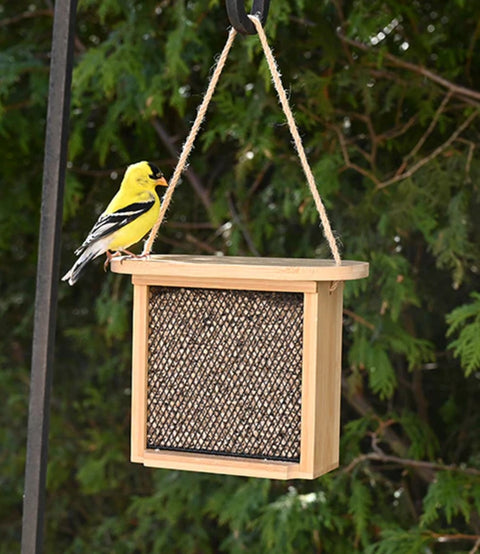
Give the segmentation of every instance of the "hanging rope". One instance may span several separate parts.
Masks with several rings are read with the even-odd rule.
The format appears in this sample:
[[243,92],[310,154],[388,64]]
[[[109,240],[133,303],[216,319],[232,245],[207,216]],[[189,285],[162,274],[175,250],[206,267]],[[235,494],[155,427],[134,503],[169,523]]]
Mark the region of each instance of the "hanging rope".
[[204,97],[197,111],[196,117],[188,136],[183,146],[178,162],[161,203],[159,216],[149,235],[145,243],[142,256],[146,256],[150,254],[152,246],[162,222],[170,204],[175,188],[186,165],[195,140],[205,115],[228,56],[230,50],[237,33],[233,27],[230,30],[226,43],[219,57],[215,68],[209,83]]
[[[325,208],[318,191],[312,171],[307,159],[300,135],[293,116],[275,59],[269,45],[260,19],[256,16],[248,15],[257,30],[278,96],[281,105],[286,117],[305,176],[319,214],[326,238],[336,265],[341,265],[341,260],[337,244]],[[148,255],[170,203],[176,185],[185,166],[197,134],[206,112],[237,32],[232,27],[223,50],[219,58],[206,92],[198,111],[192,128],[183,146],[182,152],[162,202],[159,217],[150,234],[145,244],[143,255]]]
[[281,81],[281,75],[272,52],[270,48],[262,25],[258,17],[249,15],[249,18],[255,26],[261,42],[264,52],[279,99],[287,120],[306,178],[322,223],[323,229],[334,259],[337,265],[341,265],[341,260],[336,242],[324,205],[318,192],[313,174],[307,159],[300,135],[290,108],[286,93]]

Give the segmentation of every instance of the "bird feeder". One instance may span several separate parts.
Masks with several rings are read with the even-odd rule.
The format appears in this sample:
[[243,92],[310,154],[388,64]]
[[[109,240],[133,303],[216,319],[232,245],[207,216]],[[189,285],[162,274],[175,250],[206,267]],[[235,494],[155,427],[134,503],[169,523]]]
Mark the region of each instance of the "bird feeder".
[[112,261],[112,271],[132,275],[134,290],[131,438],[131,460],[145,466],[280,479],[314,478],[338,466],[339,450],[343,281],[367,277],[368,263],[346,260],[339,265],[327,260],[167,255],[151,256],[148,260],[120,259]]

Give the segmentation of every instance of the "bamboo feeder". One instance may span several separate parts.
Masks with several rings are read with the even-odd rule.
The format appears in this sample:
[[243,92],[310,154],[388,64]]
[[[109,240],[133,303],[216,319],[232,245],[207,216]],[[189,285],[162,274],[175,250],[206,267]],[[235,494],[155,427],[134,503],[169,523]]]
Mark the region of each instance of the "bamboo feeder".
[[146,260],[124,259],[112,260],[112,271],[131,274],[134,287],[131,453],[131,460],[146,466],[279,479],[314,478],[338,466],[339,450],[343,282],[368,276],[368,262],[344,261],[339,266],[328,260],[167,255],[150,257]]

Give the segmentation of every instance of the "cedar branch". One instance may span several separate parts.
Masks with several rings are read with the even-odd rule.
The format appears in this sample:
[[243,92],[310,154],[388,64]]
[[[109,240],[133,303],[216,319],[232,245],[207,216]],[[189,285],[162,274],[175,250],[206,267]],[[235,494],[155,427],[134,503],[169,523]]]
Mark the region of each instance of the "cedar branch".
[[[438,542],[459,541],[476,541],[475,545],[477,545],[477,550],[480,543],[480,535],[474,535],[462,533],[456,533],[450,534],[430,532],[428,534]],[[475,550],[471,550],[470,553],[477,551]]]
[[11,17],[0,20],[0,28],[15,24],[20,22],[26,19],[30,19],[45,16],[53,18],[53,10],[49,9],[43,9],[41,10],[27,11]]
[[342,471],[345,473],[349,473],[359,464],[367,460],[385,463],[392,463],[407,467],[427,469],[435,471],[448,471],[464,473],[469,475],[480,476],[480,470],[475,468],[458,466],[452,464],[448,465],[435,462],[430,462],[400,457],[398,456],[390,455],[377,451],[361,455],[352,460]]
[[475,543],[472,548],[469,552],[469,554],[474,554],[480,550],[480,537],[478,537]]
[[380,189],[381,183],[373,173],[352,162],[349,155],[344,135],[339,128],[335,125],[330,125],[330,127],[334,129],[338,137],[344,161],[345,168],[349,168],[354,170],[368,178]]
[[[382,52],[383,59],[387,60],[397,67],[403,68],[420,75],[436,83],[450,91],[455,95],[468,98],[480,103],[480,92],[471,89],[452,82],[440,76],[423,66],[412,63],[401,59],[387,52]],[[357,40],[351,39],[340,33],[338,33],[338,37],[342,42],[354,47],[364,52],[371,52],[374,50],[367,45]]]
[[427,156],[420,160],[403,173],[399,175],[396,175],[390,179],[382,183],[377,183],[377,189],[382,189],[412,176],[422,167],[434,159],[450,146],[459,136],[472,122],[479,113],[479,111],[473,111],[448,139],[448,140],[434,150]]
[[[353,409],[361,416],[373,415],[381,422],[381,417],[377,415],[373,407],[361,392],[351,392],[347,378],[342,378],[342,396]],[[403,460],[405,455],[408,450],[408,444],[390,427],[384,426],[382,430],[382,438],[397,455],[397,460]],[[434,477],[434,470],[430,467],[414,466],[413,468],[419,477],[426,483],[431,483]],[[357,462],[358,463],[363,462],[363,458]]]
[[370,322],[366,320],[366,319],[352,311],[344,307],[343,312],[344,314],[352,319],[357,322],[374,331],[375,327],[371,322]]
[[401,175],[405,170],[407,166],[408,160],[413,159],[419,151],[425,142],[432,132],[436,125],[447,104],[453,95],[451,90],[446,94],[437,110],[432,119],[429,126],[425,132],[411,151],[404,159],[401,165],[397,171],[395,175]]

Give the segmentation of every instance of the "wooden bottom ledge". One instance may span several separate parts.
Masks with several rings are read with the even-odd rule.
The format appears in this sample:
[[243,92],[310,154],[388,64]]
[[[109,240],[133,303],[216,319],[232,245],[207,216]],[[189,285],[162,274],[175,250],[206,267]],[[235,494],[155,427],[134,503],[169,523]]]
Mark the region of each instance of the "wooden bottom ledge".
[[142,457],[132,456],[132,461],[139,462],[148,467],[160,468],[233,475],[284,480],[295,479],[312,479],[337,467],[337,463],[325,468],[320,472],[315,474],[301,469],[302,464],[268,460],[244,459],[217,455],[208,455],[184,453],[161,451],[146,449]]

